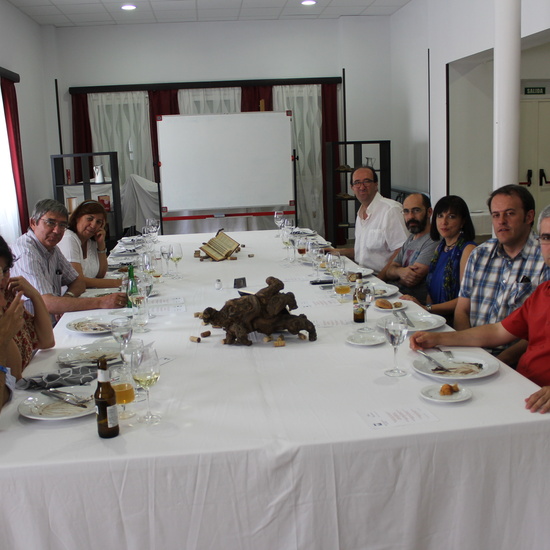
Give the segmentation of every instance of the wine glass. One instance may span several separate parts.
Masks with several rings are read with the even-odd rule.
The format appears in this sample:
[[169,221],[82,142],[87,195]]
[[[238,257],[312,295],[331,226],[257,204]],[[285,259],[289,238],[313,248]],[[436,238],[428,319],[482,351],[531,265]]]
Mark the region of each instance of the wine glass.
[[281,236],[282,242],[287,252],[285,262],[289,263],[291,262],[290,255],[289,251],[291,246],[291,239],[292,227],[284,225],[281,231]]
[[144,344],[143,339],[135,338],[130,341],[124,345],[121,351],[121,356],[126,366],[130,366],[131,362],[131,356],[135,353],[139,355],[143,352],[144,348]]
[[398,367],[397,360],[397,350],[399,345],[405,340],[408,330],[407,324],[395,319],[389,319],[385,321],[384,330],[386,338],[394,350],[394,368],[385,371],[385,375],[395,377],[405,376],[407,373]]
[[132,337],[133,331],[133,327],[131,318],[126,317],[121,317],[111,320],[111,331],[112,335],[116,341],[120,344],[120,351],[122,357],[122,350],[124,346],[128,344]]
[[149,319],[148,311],[147,296],[147,285],[143,280],[139,280],[137,284],[135,293],[130,294],[129,298],[132,305],[132,320],[135,333],[136,332],[150,332],[146,327]]
[[367,325],[367,315],[368,309],[371,304],[374,300],[375,296],[373,287],[367,283],[363,283],[359,289],[358,288],[357,297],[359,302],[365,310],[365,316],[364,325],[357,331],[362,332],[372,332],[375,330]]
[[351,291],[351,286],[347,276],[343,273],[339,273],[333,277],[333,283],[334,291],[338,297],[338,301],[342,304],[347,301],[347,296]]
[[163,260],[164,258],[166,265],[166,270],[164,274],[163,274],[166,278],[171,277],[169,268],[170,256],[170,245],[161,245],[160,250],[161,256]]
[[296,245],[296,251],[298,252],[299,256],[299,260],[302,264],[304,261],[304,256],[305,256],[307,252],[309,239],[305,237],[302,237],[297,240]]
[[309,246],[309,253],[312,263],[315,268],[316,281],[319,281],[320,279],[319,271],[321,263],[324,261],[325,255],[324,248],[320,244],[311,242]]
[[178,271],[178,263],[183,257],[182,249],[180,244],[177,243],[170,245],[170,253],[169,257],[171,261],[175,263],[176,269],[175,273],[173,276],[174,279],[180,279],[182,278]]
[[110,367],[111,384],[116,396],[116,403],[120,406],[119,419],[128,419],[135,416],[135,412],[126,410],[126,404],[133,402],[135,398],[133,379],[128,365]]
[[134,352],[131,357],[131,368],[132,376],[137,385],[146,390],[147,410],[144,416],[139,417],[137,421],[151,425],[157,423],[161,420],[161,416],[157,414],[153,414],[150,407],[149,388],[158,382],[160,375],[160,363],[156,351],[149,347],[144,349],[140,356]]
[[284,217],[284,212],[282,211],[275,211],[274,214],[274,222],[278,229],[278,233],[276,233],[275,237],[278,238],[280,237],[280,231],[283,223]]

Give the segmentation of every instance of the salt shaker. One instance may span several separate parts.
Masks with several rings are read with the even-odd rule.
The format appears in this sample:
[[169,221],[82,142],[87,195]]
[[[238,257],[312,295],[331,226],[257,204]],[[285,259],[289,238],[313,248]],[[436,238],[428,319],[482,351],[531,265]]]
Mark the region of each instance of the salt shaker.
[[215,282],[214,286],[216,290],[221,290],[223,285],[222,286],[222,281],[220,279],[216,279]]

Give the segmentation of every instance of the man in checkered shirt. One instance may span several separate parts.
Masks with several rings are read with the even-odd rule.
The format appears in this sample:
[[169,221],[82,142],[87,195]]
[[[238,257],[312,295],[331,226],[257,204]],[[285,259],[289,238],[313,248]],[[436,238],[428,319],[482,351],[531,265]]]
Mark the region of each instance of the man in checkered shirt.
[[[550,269],[544,262],[537,242],[532,233],[532,229],[535,213],[535,202],[530,192],[524,187],[517,185],[508,185],[495,190],[488,199],[488,204],[496,237],[491,239],[474,249],[467,263],[455,311],[454,326],[456,330],[463,330],[471,327],[499,322],[521,305],[540,283],[550,279]],[[514,366],[528,344],[524,341],[520,341],[507,348],[498,348],[492,351],[501,361]]]

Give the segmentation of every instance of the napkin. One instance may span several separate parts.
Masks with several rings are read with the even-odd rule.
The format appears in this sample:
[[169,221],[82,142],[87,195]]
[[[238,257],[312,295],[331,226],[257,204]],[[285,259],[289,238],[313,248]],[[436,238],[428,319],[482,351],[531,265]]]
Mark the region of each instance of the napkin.
[[19,379],[16,384],[16,389],[39,390],[66,386],[85,385],[95,380],[97,376],[97,367],[74,367],[69,369],[63,369],[57,373],[45,373],[32,377]]

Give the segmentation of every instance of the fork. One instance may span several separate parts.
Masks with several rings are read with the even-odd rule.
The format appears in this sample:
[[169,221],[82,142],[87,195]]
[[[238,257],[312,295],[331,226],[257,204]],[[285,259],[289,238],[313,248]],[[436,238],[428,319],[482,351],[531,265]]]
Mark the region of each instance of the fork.
[[75,403],[84,404],[92,400],[94,396],[86,397],[82,397],[70,392],[60,390],[56,388],[48,388],[48,393],[56,394],[61,396],[70,397]]

